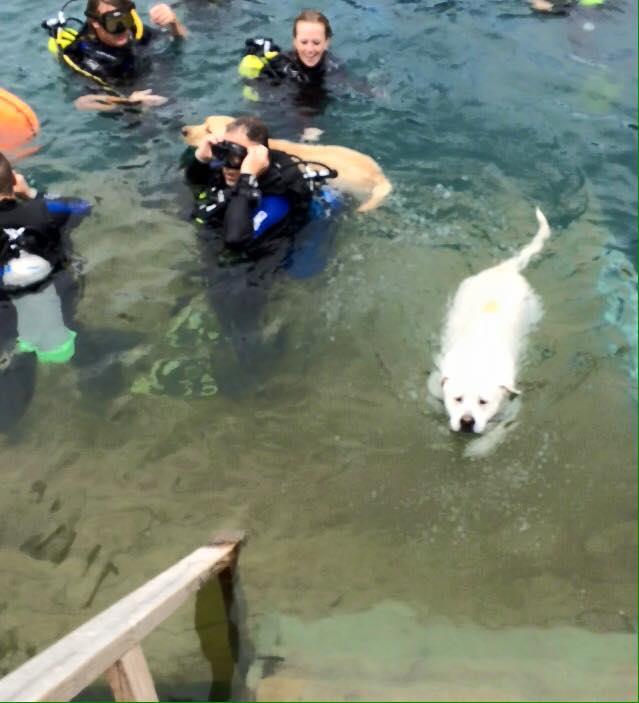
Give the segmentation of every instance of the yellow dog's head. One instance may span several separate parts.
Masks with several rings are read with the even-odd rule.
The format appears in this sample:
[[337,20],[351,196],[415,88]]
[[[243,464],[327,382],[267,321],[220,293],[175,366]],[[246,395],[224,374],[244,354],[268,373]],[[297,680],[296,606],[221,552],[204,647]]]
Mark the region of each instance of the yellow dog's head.
[[197,147],[205,136],[209,135],[218,136],[223,135],[228,125],[235,119],[228,116],[214,115],[206,118],[202,124],[196,125],[189,125],[182,127],[181,131],[184,141],[191,146]]

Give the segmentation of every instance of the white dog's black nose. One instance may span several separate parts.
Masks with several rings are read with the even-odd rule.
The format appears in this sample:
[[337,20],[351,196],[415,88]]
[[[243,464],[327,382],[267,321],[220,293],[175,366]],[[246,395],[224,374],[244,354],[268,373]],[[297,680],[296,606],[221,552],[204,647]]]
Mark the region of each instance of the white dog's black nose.
[[475,421],[473,417],[469,415],[463,415],[460,420],[460,429],[465,432],[472,432],[474,427]]

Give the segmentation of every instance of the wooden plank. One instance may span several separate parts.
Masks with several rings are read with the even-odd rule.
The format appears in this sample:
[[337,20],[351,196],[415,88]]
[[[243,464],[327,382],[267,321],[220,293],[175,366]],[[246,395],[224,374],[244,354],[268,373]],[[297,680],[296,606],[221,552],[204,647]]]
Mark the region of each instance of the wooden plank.
[[140,645],[136,645],[105,671],[107,680],[113,692],[115,701],[159,701],[146,659]]
[[[218,544],[220,539],[227,541],[235,541],[238,545],[227,560],[227,566],[217,573],[218,584],[216,589],[213,579],[195,595],[195,624],[201,647],[202,653],[211,665],[211,686],[207,700],[228,700],[232,694],[241,700],[249,700],[245,679],[252,656],[240,653],[240,647],[249,641],[246,623],[246,610],[239,578],[238,564],[240,548],[245,540],[243,535],[231,532],[216,536],[211,544]],[[224,609],[227,629],[227,642],[222,646],[219,640],[215,646],[210,640],[210,616],[217,617],[219,610],[219,595]]]
[[204,581],[228,566],[238,542],[201,547],[135,591],[119,601],[5,677],[0,680],[0,701],[58,701],[69,700],[91,683],[179,607]]

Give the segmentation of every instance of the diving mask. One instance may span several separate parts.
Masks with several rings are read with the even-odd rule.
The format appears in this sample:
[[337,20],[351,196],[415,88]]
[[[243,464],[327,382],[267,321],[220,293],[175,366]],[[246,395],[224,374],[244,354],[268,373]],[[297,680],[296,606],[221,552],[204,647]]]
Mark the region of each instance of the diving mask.
[[241,165],[248,153],[246,147],[226,140],[212,145],[212,152],[214,157],[221,162],[224,167],[235,170],[240,169]]
[[114,10],[101,14],[93,15],[88,15],[99,23],[106,32],[116,35],[121,34],[126,31],[133,31],[135,28],[135,21],[132,12],[135,6],[134,5],[126,11]]

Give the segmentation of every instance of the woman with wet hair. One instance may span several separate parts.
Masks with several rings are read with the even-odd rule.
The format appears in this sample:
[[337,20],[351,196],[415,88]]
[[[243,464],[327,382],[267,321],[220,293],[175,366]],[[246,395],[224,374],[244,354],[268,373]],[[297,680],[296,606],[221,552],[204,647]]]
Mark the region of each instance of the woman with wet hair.
[[261,38],[249,39],[246,43],[246,54],[239,67],[240,74],[249,79],[261,77],[291,81],[300,85],[321,82],[326,74],[333,72],[340,66],[328,50],[333,33],[330,23],[324,14],[315,10],[304,10],[295,19],[293,25],[293,40],[291,50],[283,53],[271,39]]
[[330,22],[324,14],[316,10],[303,10],[294,20],[292,30],[292,48],[282,52],[272,39],[261,37],[248,39],[245,44],[245,54],[238,68],[240,74],[246,81],[244,96],[250,101],[281,102],[284,94],[299,117],[308,118],[322,113],[332,93],[341,92],[349,84],[340,63],[329,50],[333,32]]

